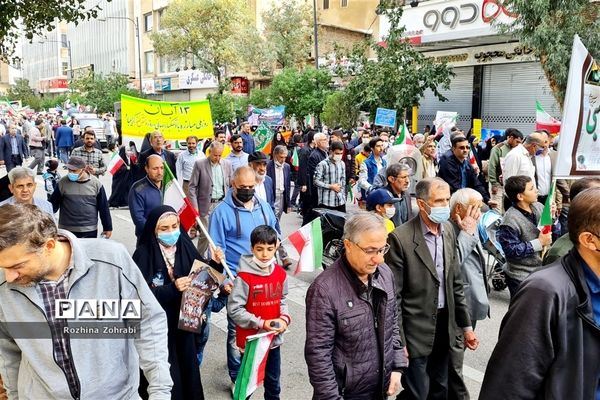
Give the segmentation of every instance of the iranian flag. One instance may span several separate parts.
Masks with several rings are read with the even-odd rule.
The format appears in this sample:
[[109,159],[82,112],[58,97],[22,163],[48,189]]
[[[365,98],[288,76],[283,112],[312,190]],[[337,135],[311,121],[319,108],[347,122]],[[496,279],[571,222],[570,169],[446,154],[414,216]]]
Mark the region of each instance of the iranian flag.
[[118,152],[117,151],[112,157],[107,167],[107,171],[112,175],[114,175],[120,168],[120,167],[124,165],[124,161],[123,160],[120,156]]
[[554,201],[554,195],[556,182],[557,181],[553,180],[548,196],[546,200],[544,208],[538,225],[538,229],[544,234],[550,233],[552,230],[553,221],[552,212],[552,204]]
[[473,166],[477,165],[477,161],[475,156],[472,144],[470,144],[469,149],[469,163]]
[[554,135],[559,133],[561,126],[561,122],[556,119],[546,112],[541,105],[539,101],[536,100],[536,120],[535,129],[538,130],[546,129],[549,133]]
[[407,126],[405,121],[403,121],[403,123],[393,144],[396,145],[404,144],[408,144],[412,145],[413,143],[410,137],[410,134]]
[[298,151],[298,147],[297,145],[294,149],[294,151],[292,157],[292,166],[297,167],[299,166],[299,158]]
[[293,233],[289,235],[288,239],[298,252],[300,257],[297,267],[294,274],[298,274],[300,272],[310,272],[320,268],[322,264],[323,246],[321,223],[320,219],[316,218]]
[[254,392],[264,381],[266,364],[269,351],[275,332],[265,332],[254,335],[248,336],[246,342],[245,349],[235,386],[233,397],[234,400],[244,400]]
[[163,162],[164,168],[164,175],[162,183],[162,199],[163,205],[168,205],[174,208],[177,212],[180,218],[180,222],[185,231],[188,231],[196,222],[197,213],[183,191],[179,183],[171,171],[166,162]]

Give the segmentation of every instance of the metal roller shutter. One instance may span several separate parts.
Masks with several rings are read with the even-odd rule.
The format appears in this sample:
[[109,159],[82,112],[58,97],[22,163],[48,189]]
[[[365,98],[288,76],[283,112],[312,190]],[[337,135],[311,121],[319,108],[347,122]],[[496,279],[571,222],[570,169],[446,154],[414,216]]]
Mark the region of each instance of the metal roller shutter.
[[444,90],[440,92],[449,100],[445,102],[439,101],[429,89],[425,92],[425,96],[421,99],[418,116],[419,126],[421,131],[427,125],[431,125],[435,117],[437,111],[456,111],[459,115],[457,126],[466,131],[471,127],[471,120],[473,89],[473,67],[461,67],[452,69],[456,75],[452,80],[449,90]]
[[560,110],[553,96],[540,64],[536,62],[524,63],[503,64],[484,66],[483,77],[482,112],[482,122],[483,128],[499,129],[516,128],[527,134],[535,129],[536,100],[540,101],[546,112],[555,117],[560,118]]

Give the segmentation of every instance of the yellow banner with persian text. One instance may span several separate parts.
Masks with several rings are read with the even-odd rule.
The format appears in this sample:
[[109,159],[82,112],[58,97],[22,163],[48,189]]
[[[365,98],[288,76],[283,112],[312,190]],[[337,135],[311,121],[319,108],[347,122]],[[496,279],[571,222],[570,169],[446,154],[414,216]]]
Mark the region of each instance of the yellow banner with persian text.
[[208,100],[181,102],[155,101],[121,95],[121,125],[123,135],[127,136],[142,137],[148,133],[158,129],[166,140],[184,140],[192,134],[200,138],[213,137],[213,126],[209,102]]

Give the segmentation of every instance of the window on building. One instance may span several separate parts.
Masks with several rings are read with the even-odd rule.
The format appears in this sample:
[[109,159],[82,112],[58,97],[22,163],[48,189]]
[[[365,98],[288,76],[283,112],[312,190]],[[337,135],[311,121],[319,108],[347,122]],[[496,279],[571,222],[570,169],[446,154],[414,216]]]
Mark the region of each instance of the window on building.
[[323,0],[323,9],[329,9],[329,0]]
[[153,25],[153,18],[152,13],[146,13],[148,14],[144,14],[143,19],[144,17],[144,30],[145,32],[149,32],[152,31]]
[[148,51],[144,53],[145,67],[145,73],[154,73],[154,52],[152,51]]
[[61,42],[63,46],[64,47],[68,47],[68,43],[67,34],[61,34]]
[[68,62],[62,62],[62,74],[66,76],[70,76],[69,71],[68,73],[69,67],[69,66]]
[[341,7],[347,7],[348,5],[348,0],[341,0]]

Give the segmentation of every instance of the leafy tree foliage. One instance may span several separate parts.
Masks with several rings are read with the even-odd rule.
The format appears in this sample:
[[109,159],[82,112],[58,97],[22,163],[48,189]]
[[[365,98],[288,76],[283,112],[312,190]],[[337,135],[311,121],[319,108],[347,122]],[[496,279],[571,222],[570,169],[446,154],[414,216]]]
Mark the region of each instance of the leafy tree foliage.
[[327,96],[321,116],[323,123],[329,127],[333,127],[340,126],[345,129],[352,129],[356,127],[358,122],[359,110],[346,91],[336,91]]
[[60,0],[0,0],[0,60],[7,62],[16,62],[15,49],[20,35],[24,34],[25,38],[30,40],[36,35],[54,29],[55,19],[59,17],[61,21],[77,23],[84,19],[96,18],[100,9],[99,4],[92,8],[86,8],[85,0],[72,0],[68,1]]
[[452,74],[451,69],[447,64],[434,61],[424,55],[402,37],[406,27],[399,25],[403,10],[395,0],[381,0],[377,10],[378,14],[387,16],[390,22],[390,30],[383,46],[373,42],[370,44],[377,56],[377,60],[368,60],[365,53],[351,61],[357,66],[358,73],[351,81],[347,87],[350,97],[362,110],[367,111],[374,117],[377,106],[401,111],[419,103],[426,89],[430,89],[442,101],[448,100],[439,92],[438,87],[448,88]]
[[113,73],[106,76],[98,75],[85,77],[80,79],[76,79],[72,82],[72,86],[76,93],[70,97],[73,102],[92,106],[99,113],[110,112],[114,111],[114,103],[120,100],[122,94],[133,96],[139,96],[139,91],[128,88],[129,80],[128,75]]
[[518,15],[514,22],[510,25],[501,26],[502,30],[511,32],[524,44],[536,50],[542,66],[558,104],[562,107],[566,89],[569,65],[574,34],[578,34],[596,60],[600,59],[600,3],[587,0],[570,0],[566,1],[546,0],[506,0],[505,5]]
[[14,84],[9,87],[6,94],[9,101],[18,101],[20,100],[23,106],[28,106],[34,109],[39,109],[41,99],[35,95],[34,91],[30,88],[28,79],[17,79]]
[[308,115],[312,115],[319,116],[322,112],[326,97],[332,91],[331,86],[331,74],[326,70],[322,69],[306,68],[301,71],[287,68],[273,78],[272,84],[269,88],[271,104],[276,105],[282,104],[286,106],[286,116],[294,116],[299,119],[303,118]]
[[241,58],[238,50],[246,46],[249,38],[248,34],[252,29],[252,23],[246,0],[175,0],[170,3],[161,20],[161,29],[151,34],[156,54],[163,57],[192,59],[195,66],[213,74],[218,80],[220,93],[223,92],[222,80],[227,69],[232,70],[243,65],[245,60]]

